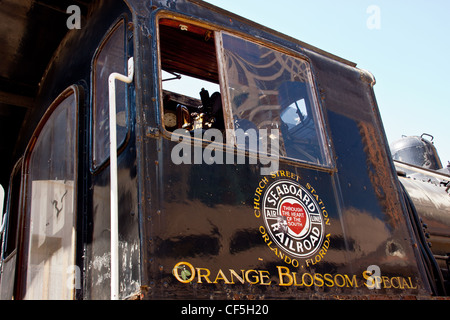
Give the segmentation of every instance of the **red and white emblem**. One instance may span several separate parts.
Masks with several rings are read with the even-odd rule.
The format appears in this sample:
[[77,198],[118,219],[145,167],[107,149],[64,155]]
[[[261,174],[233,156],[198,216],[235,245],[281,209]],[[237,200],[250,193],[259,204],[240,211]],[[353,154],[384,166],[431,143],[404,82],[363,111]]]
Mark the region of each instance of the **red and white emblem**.
[[305,209],[302,204],[292,198],[281,203],[280,212],[281,216],[286,218],[287,225],[290,231],[296,236],[300,236],[307,225],[309,223],[308,216]]
[[309,193],[307,189],[292,180],[282,179],[276,181],[269,185],[263,197],[262,206],[262,211],[265,225],[271,238],[277,245],[281,249],[293,257],[298,258],[307,258],[315,254],[321,246],[324,238],[324,222],[321,211],[313,196]]

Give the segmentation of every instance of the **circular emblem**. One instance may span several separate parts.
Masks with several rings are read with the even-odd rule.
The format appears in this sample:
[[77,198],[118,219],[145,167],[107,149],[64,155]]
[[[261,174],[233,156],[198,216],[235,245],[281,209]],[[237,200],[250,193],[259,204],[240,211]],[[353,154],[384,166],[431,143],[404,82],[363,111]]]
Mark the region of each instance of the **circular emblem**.
[[315,254],[322,244],[324,236],[324,221],[318,205],[313,196],[302,186],[290,180],[284,179],[273,182],[267,189],[262,199],[261,211],[267,231],[271,238],[283,251],[296,258],[307,258]]

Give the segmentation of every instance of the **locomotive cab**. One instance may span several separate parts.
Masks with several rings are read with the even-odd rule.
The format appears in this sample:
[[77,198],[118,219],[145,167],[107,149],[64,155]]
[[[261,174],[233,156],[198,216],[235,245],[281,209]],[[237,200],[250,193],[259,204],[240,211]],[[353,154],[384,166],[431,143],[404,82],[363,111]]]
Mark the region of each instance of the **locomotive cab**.
[[[73,1],[81,10],[80,28],[68,29],[66,8],[55,7],[53,1],[35,0],[2,3],[4,12],[20,7],[15,37],[25,40],[26,44],[4,48],[9,71],[1,71],[0,118],[12,132],[0,145],[8,156],[1,158],[0,184],[6,187],[0,292],[2,299],[305,299],[430,298],[446,295],[445,271],[449,206],[436,205],[433,212],[425,202],[422,210],[409,184],[397,172],[388,147],[374,93],[375,78],[354,63],[199,0],[157,1],[138,0],[116,1]],[[419,214],[432,215],[428,228],[435,228],[437,251],[430,252]],[[32,28],[45,15],[51,16],[41,28]],[[46,45],[38,46],[35,39],[44,39]],[[32,59],[39,61],[34,65],[23,63]],[[9,29],[1,23],[2,32]]]

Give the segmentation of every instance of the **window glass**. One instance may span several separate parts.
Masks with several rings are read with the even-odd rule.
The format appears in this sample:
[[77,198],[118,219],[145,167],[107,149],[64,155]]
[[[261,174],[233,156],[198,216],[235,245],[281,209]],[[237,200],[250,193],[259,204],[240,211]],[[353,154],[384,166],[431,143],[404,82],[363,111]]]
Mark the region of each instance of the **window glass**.
[[244,130],[253,129],[257,132],[261,129],[274,129],[279,130],[279,141],[267,141],[271,143],[279,143],[279,151],[281,156],[321,165],[329,165],[329,158],[325,147],[323,129],[319,120],[319,111],[313,95],[311,71],[307,61],[222,32],[225,76],[235,129],[239,128]]
[[51,114],[40,131],[30,155],[27,169],[28,173],[27,188],[27,208],[29,220],[29,233],[27,237],[28,247],[28,254],[26,270],[26,286],[25,299],[73,299],[72,274],[69,270],[73,270],[75,262],[75,228],[76,224],[75,197],[77,135],[77,109],[75,96],[73,92],[61,101],[58,106]]
[[[99,166],[108,158],[110,153],[109,146],[109,93],[108,78],[111,73],[116,72],[123,74],[127,73],[126,67],[127,61],[125,46],[125,27],[122,20],[112,32],[102,45],[100,51],[94,60],[94,94],[93,117],[93,164],[94,168]],[[116,102],[117,124],[117,145],[119,146],[125,140],[127,133],[126,94],[126,84],[120,81],[116,81]]]

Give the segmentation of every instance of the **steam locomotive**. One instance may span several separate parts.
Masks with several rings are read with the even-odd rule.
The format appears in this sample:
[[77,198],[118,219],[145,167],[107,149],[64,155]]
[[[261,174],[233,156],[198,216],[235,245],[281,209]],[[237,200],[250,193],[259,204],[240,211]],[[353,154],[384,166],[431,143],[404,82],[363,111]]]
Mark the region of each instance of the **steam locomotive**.
[[198,0],[95,0],[91,1],[7,0],[0,7],[0,33],[5,37],[0,72],[0,182],[6,193],[3,210],[0,293],[1,299],[406,299],[429,299],[446,296],[449,291],[450,213],[450,171],[443,167],[427,135],[406,137],[389,148],[374,94],[375,77],[352,62]]

